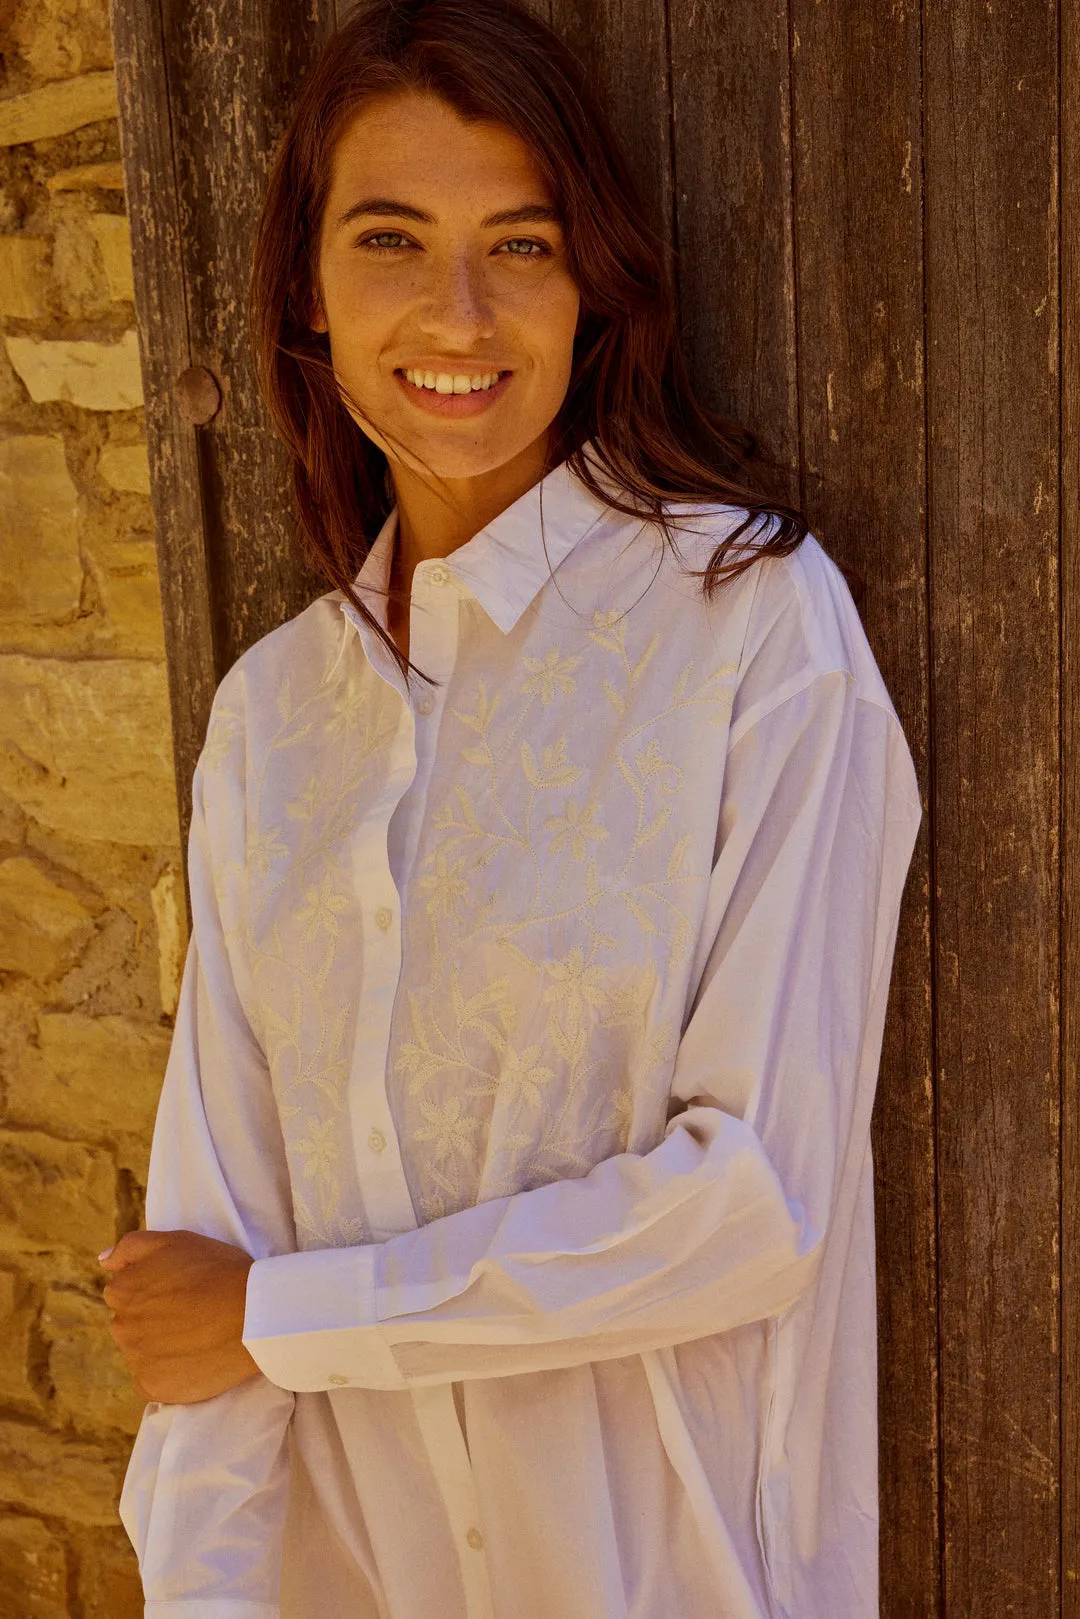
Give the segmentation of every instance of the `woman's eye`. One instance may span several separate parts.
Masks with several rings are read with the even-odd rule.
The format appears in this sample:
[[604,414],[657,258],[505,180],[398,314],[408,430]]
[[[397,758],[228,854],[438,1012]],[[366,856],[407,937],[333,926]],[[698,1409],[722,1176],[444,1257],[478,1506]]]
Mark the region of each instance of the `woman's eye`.
[[[537,259],[550,256],[553,251],[547,243],[529,238],[517,238],[501,245],[500,250],[524,247],[536,251],[520,252],[514,251],[503,255],[508,257]],[[360,241],[357,245],[368,248],[372,253],[395,253],[400,250],[398,246],[377,245],[389,239],[396,243],[407,243],[408,239],[401,233],[387,231],[376,233]]]

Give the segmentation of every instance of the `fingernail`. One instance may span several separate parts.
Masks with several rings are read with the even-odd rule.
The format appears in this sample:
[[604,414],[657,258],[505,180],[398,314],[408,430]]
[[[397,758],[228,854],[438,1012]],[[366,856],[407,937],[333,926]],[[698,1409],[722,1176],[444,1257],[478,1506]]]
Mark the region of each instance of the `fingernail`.
[[115,1244],[102,1252],[97,1256],[100,1263],[110,1256],[115,1246]]

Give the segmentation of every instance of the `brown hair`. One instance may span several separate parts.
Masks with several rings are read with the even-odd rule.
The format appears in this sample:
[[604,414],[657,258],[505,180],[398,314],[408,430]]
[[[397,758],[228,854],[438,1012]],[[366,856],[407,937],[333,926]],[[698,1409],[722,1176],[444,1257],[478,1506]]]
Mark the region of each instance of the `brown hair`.
[[[770,501],[749,487],[747,467],[759,453],[754,434],[698,403],[680,342],[666,243],[649,228],[640,196],[607,118],[578,59],[553,31],[514,0],[375,0],[356,9],[329,39],[304,85],[275,157],[254,249],[248,314],[258,380],[278,432],[292,455],[294,490],[304,542],[314,568],[341,591],[387,645],[407,681],[409,670],[434,683],[398,650],[357,596],[352,583],[394,500],[387,458],[350,417],[330,360],[328,335],[313,333],[307,322],[318,285],[318,243],[336,141],[365,102],[377,95],[413,90],[438,96],[469,122],[494,122],[511,129],[529,147],[559,211],[565,234],[568,268],[580,294],[581,314],[567,393],[552,427],[546,473],[564,461],[593,494],[615,510],[653,522],[679,555],[665,501],[734,505],[748,514],[692,577],[702,578],[705,597],[765,554],[784,556],[797,549],[809,528],[799,509]],[[754,546],[736,542],[756,518],[773,532]],[[581,447],[586,443],[611,484],[599,487]]]

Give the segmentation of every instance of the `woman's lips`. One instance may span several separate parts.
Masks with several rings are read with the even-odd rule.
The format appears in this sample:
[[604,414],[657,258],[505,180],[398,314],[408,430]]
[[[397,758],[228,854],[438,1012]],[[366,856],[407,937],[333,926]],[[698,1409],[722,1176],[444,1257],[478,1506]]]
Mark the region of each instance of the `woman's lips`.
[[488,390],[472,390],[468,393],[454,394],[442,394],[435,390],[417,387],[406,378],[402,372],[396,371],[395,376],[400,386],[415,407],[433,415],[456,418],[476,416],[489,408],[506,392],[514,373],[508,370]]

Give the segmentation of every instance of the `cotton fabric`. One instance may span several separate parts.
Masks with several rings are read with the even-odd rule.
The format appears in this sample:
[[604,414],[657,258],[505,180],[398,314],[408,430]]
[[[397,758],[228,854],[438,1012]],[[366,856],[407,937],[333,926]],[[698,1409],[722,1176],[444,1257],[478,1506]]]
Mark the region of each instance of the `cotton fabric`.
[[[673,502],[680,562],[650,523],[616,514],[562,464],[447,559],[421,562],[412,581],[410,656],[440,687],[412,686],[342,593],[333,591],[246,651],[220,684],[195,778],[189,860],[193,929],[151,1155],[147,1228],[199,1230],[253,1253],[243,1337],[262,1374],[209,1402],[147,1406],[125,1481],[120,1513],[139,1555],[149,1619],[821,1619],[877,1615],[876,1293],[870,1124],[902,891],[922,813],[911,755],[843,577],[812,534],[788,558],[762,557],[708,601],[690,576],[747,514],[740,508]],[[373,542],[356,584],[382,625],[397,509]]]

